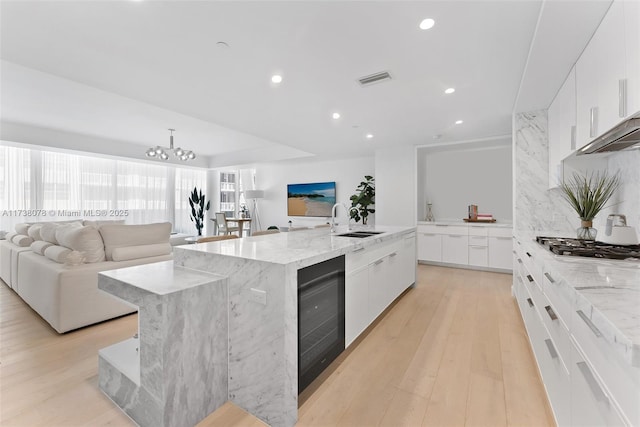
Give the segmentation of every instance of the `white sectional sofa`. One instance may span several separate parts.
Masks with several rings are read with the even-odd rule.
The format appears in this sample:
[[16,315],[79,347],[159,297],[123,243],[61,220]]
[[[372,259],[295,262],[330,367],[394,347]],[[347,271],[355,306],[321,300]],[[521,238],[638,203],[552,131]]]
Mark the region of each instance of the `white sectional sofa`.
[[169,260],[172,258],[169,240],[171,223],[130,225],[84,221],[65,224],[22,224],[16,227],[22,234],[10,233],[7,240],[0,241],[0,278],[57,331],[61,333],[134,312],[138,308],[97,289],[98,272],[125,267]]

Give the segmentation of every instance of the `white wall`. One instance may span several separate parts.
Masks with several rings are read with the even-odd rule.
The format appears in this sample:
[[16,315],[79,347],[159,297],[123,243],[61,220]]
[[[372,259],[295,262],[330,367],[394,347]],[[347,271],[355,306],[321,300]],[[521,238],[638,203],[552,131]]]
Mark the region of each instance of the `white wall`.
[[376,223],[380,225],[416,226],[416,148],[411,146],[386,149],[380,149],[375,151],[376,191]]
[[431,200],[433,213],[436,220],[460,220],[467,217],[467,209],[470,204],[478,205],[479,212],[493,214],[498,221],[512,221],[512,153],[510,141],[505,141],[509,144],[494,145],[484,148],[450,148],[442,149],[418,148],[418,220],[424,220],[426,213],[426,203]]
[[[268,163],[256,165],[256,183],[257,188],[265,191],[265,198],[258,201],[258,206],[261,225],[263,230],[272,225],[280,227],[286,226],[290,219],[293,226],[312,226],[325,223],[331,218],[287,217],[287,184],[336,181],[337,202],[350,205],[349,197],[356,192],[356,188],[366,175],[371,175],[375,177],[373,157],[362,158],[344,159],[328,161],[320,161],[302,160],[294,162],[286,162]],[[343,209],[338,209],[338,216],[339,222],[344,224],[348,217]],[[373,224],[376,216],[368,220]]]

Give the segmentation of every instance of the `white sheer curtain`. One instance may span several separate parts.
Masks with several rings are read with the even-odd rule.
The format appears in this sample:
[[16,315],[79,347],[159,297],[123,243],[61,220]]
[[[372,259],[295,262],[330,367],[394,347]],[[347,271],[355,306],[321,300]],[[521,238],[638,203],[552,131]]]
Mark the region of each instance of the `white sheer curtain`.
[[121,161],[117,161],[117,181],[116,185],[117,193],[116,209],[128,211],[127,223],[133,223],[137,224],[168,221],[172,220],[174,207],[168,203],[168,178],[169,172],[167,166]]
[[[175,215],[174,230],[183,233],[196,235],[197,231],[195,225],[190,219],[190,214],[191,210],[188,200],[191,193],[196,186],[203,194],[207,194],[207,174],[205,170],[176,168],[175,175]],[[208,213],[211,217],[216,208],[211,205],[210,211],[205,214],[205,222]],[[205,229],[211,229],[211,224],[204,223]]]
[[0,146],[0,230],[9,231],[14,231],[15,224],[28,221],[35,221],[39,219],[32,217],[23,216],[21,211],[35,208],[32,199],[33,193],[31,179],[32,172],[31,163],[31,150],[7,146]]
[[105,159],[54,152],[41,152],[42,174],[42,208],[50,213],[55,212],[55,217],[61,220],[72,219],[73,217],[89,219],[124,219],[114,217],[112,212],[108,212],[114,207],[114,187],[113,183],[114,161]]

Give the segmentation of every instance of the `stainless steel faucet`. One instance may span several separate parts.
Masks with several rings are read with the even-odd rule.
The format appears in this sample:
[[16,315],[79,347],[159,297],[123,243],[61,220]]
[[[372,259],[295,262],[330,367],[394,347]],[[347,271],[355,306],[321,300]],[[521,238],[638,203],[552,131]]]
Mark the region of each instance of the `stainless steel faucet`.
[[348,230],[351,231],[351,222],[350,224],[351,216],[351,212],[355,209],[357,213],[357,208],[355,207],[347,207],[347,205],[343,203],[335,203],[332,208],[331,229],[331,233],[335,233],[336,231],[336,226],[335,219],[337,211],[336,207],[340,206],[344,207],[345,211],[347,211],[348,219]]

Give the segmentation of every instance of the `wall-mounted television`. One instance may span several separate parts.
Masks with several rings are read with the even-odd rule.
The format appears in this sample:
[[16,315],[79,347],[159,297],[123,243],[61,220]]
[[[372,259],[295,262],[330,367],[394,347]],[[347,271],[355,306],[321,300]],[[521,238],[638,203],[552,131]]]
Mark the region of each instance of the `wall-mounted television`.
[[318,183],[287,184],[287,194],[288,216],[325,217],[330,217],[332,208],[336,201],[336,187],[335,182],[322,182]]

